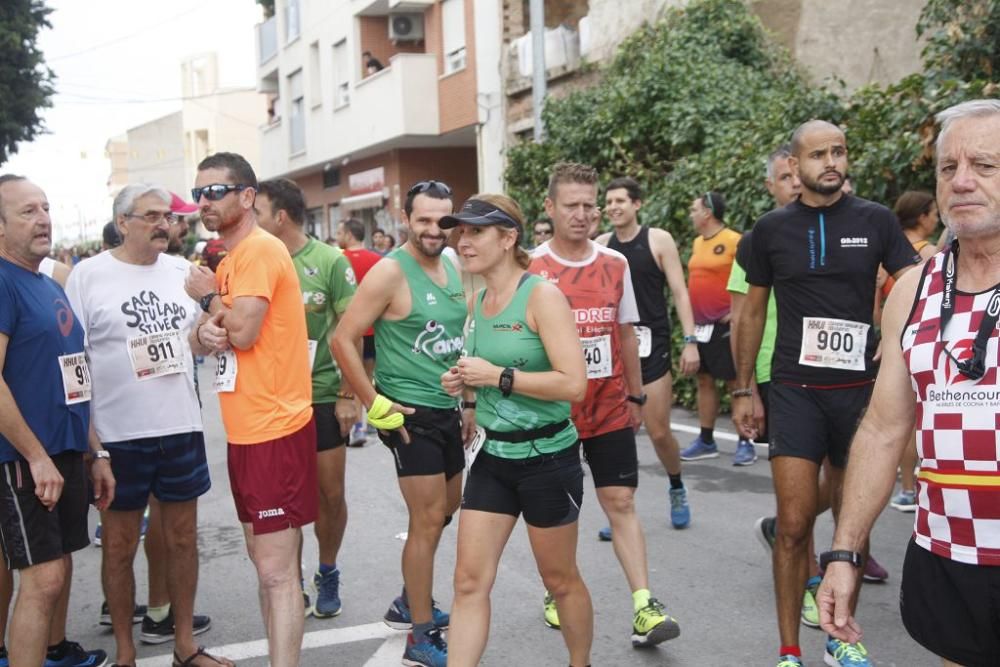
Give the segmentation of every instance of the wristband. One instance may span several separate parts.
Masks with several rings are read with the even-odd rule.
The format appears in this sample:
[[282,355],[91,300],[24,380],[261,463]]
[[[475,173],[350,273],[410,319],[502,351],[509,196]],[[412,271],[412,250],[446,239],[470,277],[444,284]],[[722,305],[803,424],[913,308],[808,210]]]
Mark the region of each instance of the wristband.
[[355,395],[351,393],[342,392],[338,392],[336,398],[346,400],[355,400]]
[[742,389],[736,389],[731,391],[730,394],[731,398],[752,397],[753,393],[752,388],[746,388]]
[[683,335],[683,342],[686,344],[693,344],[691,343],[697,344],[698,340],[697,341],[697,336],[693,335]]
[[821,554],[819,559],[821,568],[825,569],[831,562],[847,562],[856,568],[862,567],[864,563],[864,559],[861,553],[845,550],[831,550]]
[[390,413],[392,406],[392,402],[381,394],[377,394],[367,414],[369,423],[379,430],[394,430],[400,428],[404,423],[404,415],[400,413]]
[[476,401],[474,400],[472,401],[463,401],[462,404],[462,409],[475,409],[476,407]]

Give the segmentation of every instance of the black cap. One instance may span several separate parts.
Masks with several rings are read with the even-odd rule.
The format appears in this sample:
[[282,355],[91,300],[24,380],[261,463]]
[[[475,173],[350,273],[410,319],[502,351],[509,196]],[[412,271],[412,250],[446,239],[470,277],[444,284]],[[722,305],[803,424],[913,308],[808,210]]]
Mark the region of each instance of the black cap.
[[457,213],[442,217],[437,224],[442,229],[450,229],[461,224],[484,225],[499,225],[520,230],[518,222],[501,209],[485,201],[476,199],[471,199],[466,201],[461,210]]

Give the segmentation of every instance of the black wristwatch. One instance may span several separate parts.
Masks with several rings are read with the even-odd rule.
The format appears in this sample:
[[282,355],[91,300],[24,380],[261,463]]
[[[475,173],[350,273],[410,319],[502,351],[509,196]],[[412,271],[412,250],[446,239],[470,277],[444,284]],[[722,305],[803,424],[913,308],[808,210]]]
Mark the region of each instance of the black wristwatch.
[[507,367],[502,370],[498,385],[501,392],[504,397],[508,397],[512,393],[514,378],[514,371],[512,367]]
[[648,396],[644,393],[638,396],[628,395],[627,400],[632,403],[642,406],[647,402]]
[[205,313],[209,313],[212,301],[219,294],[213,291],[205,295],[199,299],[199,303],[201,308]]
[[820,564],[820,568],[825,570],[828,565],[832,562],[848,562],[856,568],[861,568],[865,562],[862,553],[845,550],[832,550],[820,554],[819,560]]

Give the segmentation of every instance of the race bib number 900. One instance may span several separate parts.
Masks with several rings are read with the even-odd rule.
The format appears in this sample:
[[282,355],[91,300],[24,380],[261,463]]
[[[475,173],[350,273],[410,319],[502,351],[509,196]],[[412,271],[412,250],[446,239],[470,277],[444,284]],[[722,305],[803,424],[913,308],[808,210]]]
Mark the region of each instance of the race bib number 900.
[[604,378],[611,376],[612,372],[611,343],[609,335],[581,339],[586,365],[588,379]]
[[865,371],[865,355],[867,343],[867,336],[870,325],[858,322],[831,318],[803,318],[802,344],[799,361],[801,365],[859,371]]

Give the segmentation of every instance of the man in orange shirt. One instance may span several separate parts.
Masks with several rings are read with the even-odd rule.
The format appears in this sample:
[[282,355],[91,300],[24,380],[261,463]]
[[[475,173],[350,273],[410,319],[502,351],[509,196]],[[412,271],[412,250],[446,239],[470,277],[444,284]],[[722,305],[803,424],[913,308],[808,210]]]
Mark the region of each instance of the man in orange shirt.
[[[741,235],[724,225],[725,199],[720,192],[708,192],[692,201],[690,216],[696,233],[691,256],[688,263],[689,275],[688,287],[695,324],[695,332],[701,363],[698,373],[697,398],[701,434],[681,453],[681,459],[687,461],[718,457],[718,448],[714,440],[714,426],[719,410],[719,399],[714,380],[723,380],[731,385],[736,378],[730,343],[731,297],[726,287]],[[757,459],[753,444],[744,439],[740,439],[733,461],[734,465],[752,465]]]
[[228,440],[228,465],[231,488],[251,559],[257,570],[271,666],[298,666],[304,625],[304,611],[297,556],[302,526],[314,522],[318,512],[316,438],[311,402],[311,373],[307,331],[297,273],[284,243],[259,228],[253,208],[258,182],[247,160],[233,153],[216,153],[200,162],[192,199],[199,205],[204,225],[211,231],[218,231],[228,250],[215,275],[205,267],[193,267],[184,285],[189,295],[199,301],[204,314],[190,337],[195,354],[215,354],[217,368],[212,388],[218,393]]

